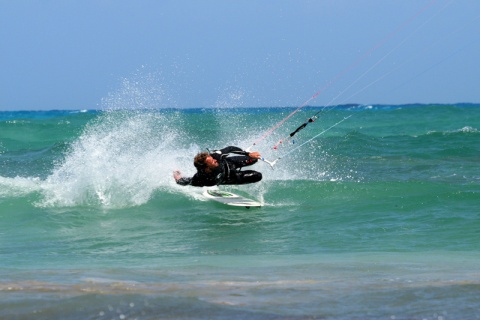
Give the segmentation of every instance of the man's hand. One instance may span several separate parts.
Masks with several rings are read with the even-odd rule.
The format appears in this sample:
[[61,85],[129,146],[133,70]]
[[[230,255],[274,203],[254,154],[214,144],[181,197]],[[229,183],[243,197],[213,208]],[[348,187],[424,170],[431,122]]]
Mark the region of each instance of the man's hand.
[[247,155],[252,158],[259,159],[261,158],[261,156],[259,152],[251,152]]
[[178,170],[174,170],[173,172],[173,176],[175,180],[176,181],[177,181],[182,178],[181,172]]

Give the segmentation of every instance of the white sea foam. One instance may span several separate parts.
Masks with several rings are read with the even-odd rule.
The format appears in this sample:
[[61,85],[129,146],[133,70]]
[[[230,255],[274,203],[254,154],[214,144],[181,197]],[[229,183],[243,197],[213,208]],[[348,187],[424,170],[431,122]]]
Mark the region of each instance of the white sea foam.
[[17,197],[24,196],[33,192],[41,191],[41,179],[33,177],[32,178],[26,177],[12,177],[14,178],[0,176],[0,197]]
[[110,207],[120,207],[141,205],[147,202],[158,188],[169,187],[173,182],[171,173],[179,161],[178,157],[182,155],[186,156],[187,150],[178,150],[176,143],[179,134],[168,125],[168,119],[158,112],[138,111],[108,111],[87,126],[83,133],[71,146],[63,160],[59,161],[53,172],[42,184],[43,191],[45,196],[42,205],[49,206],[96,205]]
[[68,206],[89,205],[109,207],[127,207],[145,204],[159,188],[169,189],[173,184],[172,171],[183,163],[181,159],[190,159],[192,145],[179,150],[178,144],[183,134],[172,125],[175,115],[169,114],[170,119],[159,111],[163,92],[153,76],[144,76],[131,80],[125,79],[120,89],[103,100],[105,111],[96,118],[87,124],[81,135],[72,143],[64,158],[56,163],[53,173],[41,183],[43,197],[38,205],[45,206]]

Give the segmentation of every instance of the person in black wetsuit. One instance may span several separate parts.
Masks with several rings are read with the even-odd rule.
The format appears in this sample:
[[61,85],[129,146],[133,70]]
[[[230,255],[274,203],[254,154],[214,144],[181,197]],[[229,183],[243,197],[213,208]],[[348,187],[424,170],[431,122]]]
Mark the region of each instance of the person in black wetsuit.
[[[240,171],[242,167],[255,164],[262,156],[257,152],[247,152],[235,146],[229,146],[219,150],[215,150],[211,153],[207,152],[203,152],[196,155],[194,159],[194,165],[197,169],[197,173],[192,177],[182,177],[180,171],[174,171],[173,175],[177,184],[184,185],[189,185],[201,187],[204,186],[211,186],[225,184],[245,184],[259,182],[262,178],[262,173],[252,170]],[[229,154],[235,154],[239,156],[229,156]]]

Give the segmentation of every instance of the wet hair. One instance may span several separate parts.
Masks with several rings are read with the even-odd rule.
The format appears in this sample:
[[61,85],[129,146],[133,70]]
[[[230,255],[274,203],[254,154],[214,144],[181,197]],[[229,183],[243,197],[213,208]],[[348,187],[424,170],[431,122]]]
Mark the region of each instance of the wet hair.
[[204,170],[207,166],[207,164],[205,162],[206,158],[210,155],[208,152],[200,152],[202,153],[198,153],[194,158],[194,165],[197,169],[198,170]]

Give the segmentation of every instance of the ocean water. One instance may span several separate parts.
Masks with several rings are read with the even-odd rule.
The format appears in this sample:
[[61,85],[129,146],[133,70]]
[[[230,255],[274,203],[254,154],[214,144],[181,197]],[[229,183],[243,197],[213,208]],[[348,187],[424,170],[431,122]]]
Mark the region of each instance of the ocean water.
[[[0,319],[438,319],[480,319],[480,105],[460,104],[452,105],[427,105],[303,107],[271,134],[266,134],[295,109],[287,108],[153,109],[107,109],[100,111],[46,111],[0,112]],[[264,179],[256,184],[222,188],[262,201],[262,208],[233,208],[204,199],[199,188],[177,186],[171,172],[179,168],[186,176],[194,173],[192,159],[196,152],[233,145],[246,148],[255,143],[254,149],[271,161],[278,159],[274,168],[260,161],[253,168],[262,172]],[[319,118],[291,139],[284,138],[320,109]]]

